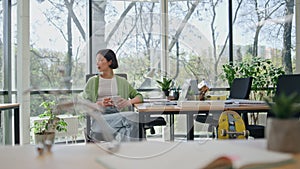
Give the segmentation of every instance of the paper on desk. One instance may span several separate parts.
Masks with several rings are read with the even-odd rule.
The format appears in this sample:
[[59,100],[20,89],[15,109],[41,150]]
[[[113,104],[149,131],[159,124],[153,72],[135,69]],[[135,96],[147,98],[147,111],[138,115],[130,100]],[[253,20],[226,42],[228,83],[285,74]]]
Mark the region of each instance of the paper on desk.
[[131,169],[136,168],[151,169],[155,168],[156,169],[195,169],[204,168],[209,164],[222,157],[227,157],[233,161],[233,168],[241,168],[246,165],[251,164],[264,164],[266,163],[274,165],[284,164],[282,162],[290,162],[292,156],[288,154],[279,153],[267,151],[263,149],[238,145],[227,141],[221,141],[191,142],[174,142],[170,143],[162,142],[154,142],[145,142],[125,143],[120,146],[120,151],[115,154],[109,154],[97,158],[97,161],[109,169]]

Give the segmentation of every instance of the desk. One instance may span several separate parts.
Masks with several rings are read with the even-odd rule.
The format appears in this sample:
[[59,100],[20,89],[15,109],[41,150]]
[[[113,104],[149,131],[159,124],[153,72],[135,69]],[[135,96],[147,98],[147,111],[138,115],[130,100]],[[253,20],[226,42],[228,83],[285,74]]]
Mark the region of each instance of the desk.
[[[19,108],[20,104],[18,103],[9,103],[5,104],[0,104],[0,114],[1,116],[1,111],[8,110],[14,110],[14,143],[16,144],[20,144],[20,113]],[[1,123],[1,119],[0,117],[0,121]]]
[[[170,131],[171,141],[175,140],[174,139],[174,115],[178,114],[182,114],[186,115],[187,119],[187,140],[193,140],[194,138],[194,115],[200,113],[206,113],[221,112],[225,110],[231,110],[236,111],[240,113],[257,112],[265,112],[269,111],[269,107],[265,104],[255,104],[227,105],[217,105],[212,102],[210,104],[198,106],[196,107],[185,107],[175,106],[155,105],[152,103],[146,103],[136,104],[135,107],[139,114],[139,127],[140,129],[139,136],[142,141],[143,136],[143,132],[141,132],[144,124],[146,122],[147,116],[149,116],[155,114],[161,114],[169,115],[170,119],[169,121],[170,127]],[[246,119],[245,123],[248,124],[248,122]]]
[[67,145],[54,145],[51,152],[45,151],[42,156],[39,156],[36,150],[34,145],[10,146],[0,146],[0,162],[1,160],[0,168],[5,169],[67,169],[106,169],[98,164],[95,159],[105,153],[94,144],[83,145],[85,144],[69,144]]
[[[168,143],[164,142],[138,142],[121,144],[120,150],[121,152],[116,156],[113,154],[108,154],[105,152],[95,144],[89,143],[91,144],[55,145],[53,147],[52,152],[44,152],[43,156],[38,156],[34,145],[0,146],[0,154],[1,168],[6,169],[64,169],[81,169],[85,168],[100,169],[106,169],[110,167],[101,164],[96,160],[101,159],[105,160],[109,156],[119,157],[121,161],[114,161],[114,165],[119,165],[119,167],[112,167],[111,168],[121,169],[128,168],[127,163],[123,163],[126,159],[130,166],[132,162],[134,166],[130,168],[160,168],[171,169],[184,168],[188,169],[192,168],[189,163],[193,164],[201,162],[202,159],[208,159],[208,154],[198,151],[201,145],[197,141],[193,142],[183,142],[178,144],[175,142]],[[265,140],[240,140],[232,141],[231,139],[230,144],[234,146],[237,144],[240,146],[244,146],[248,149],[254,149],[260,152],[266,152],[264,148]],[[300,154],[295,154],[293,156],[295,162],[282,165],[282,166],[273,167],[272,169],[294,169],[300,167]],[[127,158],[133,156],[123,156],[123,152],[132,153],[137,152],[139,147],[141,153],[150,152],[157,154],[155,155],[151,154],[150,158],[142,158],[141,155],[134,157],[141,157],[139,158]],[[167,151],[161,154],[159,150],[167,146],[171,146],[177,144],[171,151]],[[160,163],[151,163],[151,165],[144,165],[150,162],[148,160],[160,161]],[[219,142],[225,142],[223,141],[212,141],[214,142],[211,146],[217,145],[218,147]],[[218,153],[219,149],[212,149],[212,153]],[[168,157],[169,161],[161,160]],[[190,153],[191,149],[195,148],[193,153]],[[223,154],[228,151],[219,152]],[[208,145],[204,145],[204,149]],[[169,159],[175,157],[173,158],[178,160]],[[158,164],[161,167],[157,167]]]

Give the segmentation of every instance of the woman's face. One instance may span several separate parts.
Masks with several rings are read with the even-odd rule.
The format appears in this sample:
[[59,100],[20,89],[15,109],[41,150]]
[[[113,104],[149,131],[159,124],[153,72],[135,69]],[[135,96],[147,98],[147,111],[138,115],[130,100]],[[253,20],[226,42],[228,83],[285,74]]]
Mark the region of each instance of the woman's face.
[[107,61],[107,59],[103,56],[100,54],[98,54],[96,58],[97,67],[99,72],[103,72],[108,70],[112,70],[111,69],[109,66],[111,65],[112,61]]

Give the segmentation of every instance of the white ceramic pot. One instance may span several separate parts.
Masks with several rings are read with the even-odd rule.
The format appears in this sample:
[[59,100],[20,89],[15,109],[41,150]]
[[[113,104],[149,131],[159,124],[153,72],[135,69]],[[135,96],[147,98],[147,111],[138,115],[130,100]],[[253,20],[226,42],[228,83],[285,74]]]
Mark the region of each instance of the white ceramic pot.
[[55,132],[48,132],[44,134],[34,134],[34,140],[35,144],[41,143],[44,144],[46,140],[50,140],[53,144],[54,142],[55,136]]
[[268,118],[267,121],[266,132],[267,144],[267,148],[270,150],[284,152],[292,153],[296,153],[300,152],[300,133],[299,135],[300,127],[300,121],[297,119],[284,119]]

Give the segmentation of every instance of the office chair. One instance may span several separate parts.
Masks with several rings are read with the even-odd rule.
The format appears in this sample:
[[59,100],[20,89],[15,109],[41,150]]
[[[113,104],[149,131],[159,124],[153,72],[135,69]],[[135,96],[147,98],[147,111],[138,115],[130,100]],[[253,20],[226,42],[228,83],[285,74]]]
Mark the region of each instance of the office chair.
[[[165,126],[166,124],[166,122],[164,118],[162,117],[152,117],[148,116],[150,117],[146,117],[146,121],[144,125],[144,131],[143,129],[144,134],[142,135],[146,136],[146,130],[149,129],[151,134],[155,134],[155,131],[154,126]],[[84,132],[85,132],[85,138],[87,142],[91,142],[93,140],[91,136],[91,118],[87,113],[86,118],[86,128]],[[127,74],[125,73],[115,73],[115,75],[122,77],[126,79],[127,79]],[[87,74],[86,77],[86,81],[87,83],[88,79],[98,74]]]
[[[295,92],[300,96],[300,86],[299,88],[300,80],[300,74],[291,74],[287,75],[280,75],[278,78],[276,85],[275,96],[278,96],[282,93],[286,93],[284,94],[289,95]],[[254,137],[255,138],[264,138],[264,133],[265,127],[261,125],[248,125],[247,128],[250,132],[250,135]],[[271,117],[273,116],[269,111],[267,114],[267,118]],[[300,116],[300,112],[296,114],[295,117],[299,118]],[[300,104],[300,99],[299,102]]]
[[253,77],[248,77],[246,78],[236,78],[234,79],[232,84],[230,88],[229,100],[230,99],[249,99],[249,97],[251,89]]
[[[300,97],[300,74],[289,74],[287,75],[280,75],[278,78],[277,84],[275,85],[277,86],[275,92],[275,97],[278,96],[283,93],[287,95],[290,95],[294,93],[297,93],[298,97]],[[295,117],[300,117],[300,112],[296,114],[295,113]],[[268,117],[273,116],[272,114],[268,113]],[[297,101],[300,103],[300,100]]]
[[[253,78],[251,77],[247,77],[249,78],[240,78],[234,79],[234,80],[230,89],[230,92],[229,99],[249,99],[249,96],[251,91],[251,87]],[[254,137],[255,138],[264,138],[264,133],[265,127],[262,125],[249,125],[248,122],[248,117],[247,113],[241,115],[245,123],[246,127],[246,129],[250,132],[250,136]]]
[[[249,97],[251,89],[253,77],[249,77],[245,78],[235,78],[230,88],[229,99],[249,99]],[[218,123],[218,119],[214,119],[209,113],[206,113],[197,115],[196,114],[195,121],[202,123],[209,123],[209,130],[212,130],[212,125],[214,125]]]

